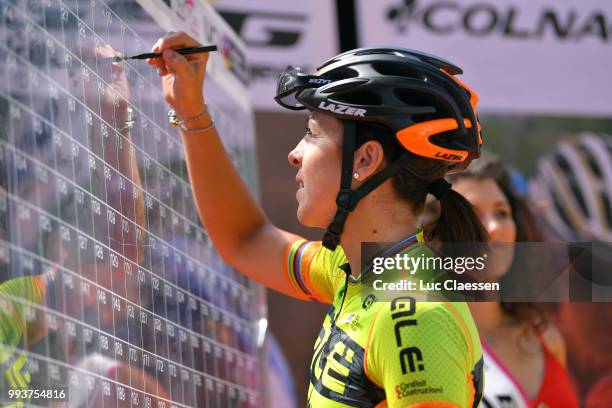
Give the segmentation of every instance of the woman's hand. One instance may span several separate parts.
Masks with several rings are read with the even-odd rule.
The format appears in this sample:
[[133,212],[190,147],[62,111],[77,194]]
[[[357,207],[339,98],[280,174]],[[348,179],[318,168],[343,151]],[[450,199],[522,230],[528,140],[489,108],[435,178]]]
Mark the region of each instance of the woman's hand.
[[[107,85],[102,92],[93,85],[89,86],[91,94],[96,98],[100,92],[101,115],[104,120],[121,130],[126,129],[130,118],[128,110],[130,98],[130,90],[125,70],[125,63],[122,62],[110,64],[110,70],[102,70],[99,74]],[[106,61],[115,56],[123,56],[120,52],[115,51],[110,45],[102,45],[95,48],[95,54],[98,60],[102,60]],[[130,135],[129,132],[121,132],[128,139]],[[85,49],[82,45],[82,55]]]
[[163,93],[166,100],[174,109],[179,118],[187,118],[201,114],[205,109],[203,90],[203,85],[208,57],[208,53],[197,53],[183,56],[172,49],[201,46],[198,42],[184,32],[169,32],[155,43],[151,51],[155,53],[162,53],[163,58],[148,59],[147,63],[158,69],[159,75],[163,77]]

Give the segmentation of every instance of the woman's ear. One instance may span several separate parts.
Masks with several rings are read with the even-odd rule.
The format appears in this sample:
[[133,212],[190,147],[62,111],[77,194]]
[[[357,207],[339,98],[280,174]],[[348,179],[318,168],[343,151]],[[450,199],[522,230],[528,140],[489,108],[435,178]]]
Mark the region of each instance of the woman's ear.
[[370,140],[366,142],[357,149],[355,153],[354,164],[354,178],[359,181],[362,181],[370,177],[379,171],[384,162],[384,150],[381,144],[377,141]]

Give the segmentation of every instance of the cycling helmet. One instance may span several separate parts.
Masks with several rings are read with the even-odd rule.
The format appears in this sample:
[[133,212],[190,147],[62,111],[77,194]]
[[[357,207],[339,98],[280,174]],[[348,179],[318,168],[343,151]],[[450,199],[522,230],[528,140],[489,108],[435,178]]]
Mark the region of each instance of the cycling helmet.
[[[333,250],[338,244],[345,221],[360,199],[398,171],[406,169],[426,185],[440,179],[449,171],[466,168],[473,159],[479,157],[481,144],[480,127],[476,114],[477,95],[454,76],[463,73],[459,67],[439,57],[410,49],[370,47],[352,50],[341,54],[323,63],[314,75],[305,74],[298,68],[287,66],[279,76],[275,100],[283,107],[294,110],[306,109],[327,113],[343,121],[344,126],[341,183],[337,199],[337,212],[323,239],[323,246]],[[365,182],[356,191],[351,191],[351,183],[357,123],[371,124],[389,130],[403,150],[399,158]],[[424,170],[413,165],[415,156],[437,160],[433,166]]]
[[537,174],[529,184],[529,194],[537,207],[545,209],[543,213],[549,227],[553,229],[557,236],[567,241],[589,241],[612,242],[612,136],[589,133],[582,133],[575,139],[563,141],[557,144],[554,150],[539,160]]

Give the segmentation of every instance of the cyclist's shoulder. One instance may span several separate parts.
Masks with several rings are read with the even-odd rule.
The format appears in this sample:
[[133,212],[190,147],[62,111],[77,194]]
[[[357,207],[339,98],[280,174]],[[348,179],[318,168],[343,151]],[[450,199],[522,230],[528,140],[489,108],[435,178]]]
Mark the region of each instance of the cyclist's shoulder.
[[404,295],[396,296],[387,300],[378,302],[377,313],[379,315],[377,319],[382,321],[409,318],[418,318],[424,320],[435,320],[441,318],[455,320],[459,318],[469,318],[471,321],[471,314],[465,302],[452,302],[432,301],[421,299],[417,296]]
[[340,246],[334,251],[327,250],[320,241],[297,240],[288,248],[286,262],[288,274],[296,289],[307,294],[311,299],[326,303],[331,303],[340,287],[340,283],[345,273],[339,267],[347,263],[346,257]]
[[311,255],[312,259],[310,267],[311,274],[315,278],[317,274],[327,278],[333,278],[344,274],[341,268],[348,263],[348,261],[344,252],[340,246],[332,251],[322,246],[320,242],[314,241],[311,249],[315,252]]
[[345,254],[341,246],[339,246],[333,251],[323,247],[320,241],[312,241],[312,248],[317,252],[314,256],[313,261],[318,263],[331,269],[336,269],[340,266],[348,262]]
[[[378,302],[373,311],[375,315],[371,322],[371,331],[378,333],[394,333],[398,336],[409,336],[416,341],[420,339],[431,342],[431,336],[437,336],[438,340],[445,339],[452,341],[459,339],[464,339],[466,343],[473,343],[479,340],[476,328],[467,304],[463,302],[446,302],[420,301],[410,296],[398,296],[387,302]],[[441,331],[444,335],[440,336]]]

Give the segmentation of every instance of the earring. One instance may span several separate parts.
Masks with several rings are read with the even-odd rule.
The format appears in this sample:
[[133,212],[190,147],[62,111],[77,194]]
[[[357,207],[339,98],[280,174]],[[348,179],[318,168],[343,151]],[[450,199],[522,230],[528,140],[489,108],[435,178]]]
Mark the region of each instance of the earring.
[[354,172],[353,177],[355,180],[359,180],[359,174],[358,172]]

